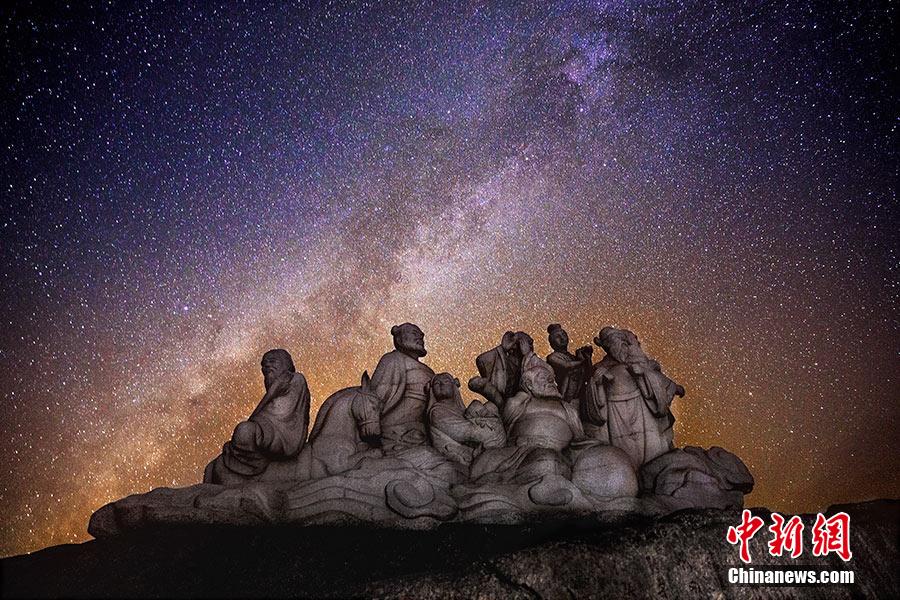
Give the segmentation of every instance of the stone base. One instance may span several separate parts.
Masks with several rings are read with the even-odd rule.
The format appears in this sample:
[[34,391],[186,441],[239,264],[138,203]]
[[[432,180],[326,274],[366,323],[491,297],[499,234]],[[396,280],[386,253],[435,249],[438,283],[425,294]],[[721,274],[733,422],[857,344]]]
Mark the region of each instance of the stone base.
[[[819,559],[805,552],[802,559],[772,558],[766,551],[767,536],[758,535],[751,541],[752,567],[799,564],[854,570],[857,583],[851,586],[765,587],[729,585],[726,569],[740,565],[737,548],[724,540],[727,527],[740,522],[740,510],[686,510],[660,519],[621,517],[614,523],[589,518],[518,525],[485,525],[446,523],[427,531],[376,529],[360,524],[351,527],[293,526],[176,526],[146,529],[76,545],[60,546],[0,561],[0,597],[287,597],[486,598],[794,598],[900,598],[900,557],[898,551],[900,501],[881,501],[830,508],[828,514],[843,510],[851,514],[853,559],[847,564],[834,555]],[[808,531],[815,516],[802,517]],[[766,509],[753,509],[769,523]]]
[[567,518],[609,513],[631,513],[641,516],[660,516],[687,508],[742,508],[744,495],[752,489],[753,479],[739,458],[718,447],[706,450],[690,447],[669,452],[644,465],[638,478],[616,448],[605,446],[580,455],[578,475],[570,479],[558,473],[536,473],[523,479],[497,481],[469,481],[446,460],[435,460],[432,452],[412,452],[405,458],[366,458],[346,473],[305,481],[256,481],[235,485],[202,484],[180,489],[160,488],[145,494],[130,496],[102,507],[92,517],[87,530],[96,537],[107,537],[148,526],[193,524],[206,525],[250,525],[269,524],[322,525],[361,522],[376,526],[406,529],[431,529],[443,522],[520,523],[549,518]]

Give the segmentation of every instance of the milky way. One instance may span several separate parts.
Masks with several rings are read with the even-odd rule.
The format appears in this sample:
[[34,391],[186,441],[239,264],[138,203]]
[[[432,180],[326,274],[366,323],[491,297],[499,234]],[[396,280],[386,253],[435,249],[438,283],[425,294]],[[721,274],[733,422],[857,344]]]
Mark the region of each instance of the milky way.
[[890,37],[897,15],[879,7],[824,8],[816,4],[682,2],[536,3],[264,5],[258,2],[114,7],[76,3],[47,10],[21,5],[3,12],[2,239],[0,342],[0,505],[3,515],[0,555],[85,539],[90,512],[123,495],[199,482],[203,468],[263,394],[258,361],[267,348],[286,347],[310,382],[314,411],[331,391],[353,384],[390,348],[390,325],[412,320],[425,330],[429,365],[465,379],[474,374],[474,355],[497,344],[506,328],[530,331],[545,354],[547,323],[563,323],[577,348],[608,324],[631,328],[688,395],[675,403],[677,444],[721,445],[743,457],[758,481],[748,503],[788,511],[817,510],[831,503],[900,495],[898,433],[897,104],[888,87],[898,76]]

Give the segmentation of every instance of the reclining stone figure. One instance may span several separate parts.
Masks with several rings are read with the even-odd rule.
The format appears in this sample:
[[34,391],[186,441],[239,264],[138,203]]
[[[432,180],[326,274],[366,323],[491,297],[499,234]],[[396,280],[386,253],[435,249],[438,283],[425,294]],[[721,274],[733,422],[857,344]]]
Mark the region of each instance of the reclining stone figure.
[[427,414],[431,444],[442,454],[466,467],[466,472],[474,457],[487,448],[503,447],[506,442],[506,433],[497,408],[492,402],[484,404],[476,400],[471,402],[468,408],[464,407],[459,388],[459,380],[448,373],[440,373],[433,377],[427,388],[428,401]]
[[224,444],[221,455],[208,464],[204,473],[204,483],[232,484],[260,478],[272,464],[291,459],[297,456],[305,442],[309,421],[310,395],[305,377],[297,372],[290,354],[281,348],[265,352],[261,362],[266,393],[248,419],[238,424],[233,433],[232,439]]

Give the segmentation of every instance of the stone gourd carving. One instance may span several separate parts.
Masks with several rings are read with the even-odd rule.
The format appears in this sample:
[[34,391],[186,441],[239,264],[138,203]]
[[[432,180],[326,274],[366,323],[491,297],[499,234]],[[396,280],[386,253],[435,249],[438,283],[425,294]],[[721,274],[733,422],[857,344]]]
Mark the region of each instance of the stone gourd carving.
[[395,349],[382,356],[371,377],[364,373],[359,386],[339,390],[324,400],[307,440],[309,390],[286,350],[268,351],[261,360],[266,393],[247,421],[240,423],[221,454],[206,467],[203,484],[177,489],[162,488],[107,504],[93,515],[88,530],[97,537],[159,523],[263,523],[328,524],[358,522],[401,528],[429,528],[446,521],[511,522],[556,515],[633,513],[658,515],[689,507],[736,507],[752,489],[754,479],[739,458],[720,448],[673,448],[671,402],[685,390],[663,374],[659,364],[644,353],[635,335],[627,330],[604,327],[594,341],[607,355],[593,366],[586,348],[568,354],[568,336],[559,324],[547,327],[554,350],[546,362],[534,353],[532,337],[523,332],[505,332],[498,346],[476,357],[477,375],[468,385],[486,400],[463,403],[458,380],[449,373],[436,374],[420,360],[427,355],[422,329],[406,322],[391,329]]

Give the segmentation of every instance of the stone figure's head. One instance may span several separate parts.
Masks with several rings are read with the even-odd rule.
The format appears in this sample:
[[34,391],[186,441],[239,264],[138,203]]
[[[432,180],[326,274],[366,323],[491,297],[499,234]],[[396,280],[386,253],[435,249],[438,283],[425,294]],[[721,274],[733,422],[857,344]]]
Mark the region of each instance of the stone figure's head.
[[556,383],[553,370],[551,366],[535,354],[532,351],[527,357],[523,367],[521,385],[523,389],[534,397],[538,397],[546,399],[562,399]]
[[632,331],[625,329],[621,329],[621,331],[629,345],[640,348],[640,342],[636,335]]
[[457,394],[460,387],[460,381],[448,373],[439,373],[432,378],[428,385],[428,389],[436,400],[444,400],[454,398]]
[[516,331],[515,336],[517,349],[517,353],[523,358],[534,351],[534,341],[530,335],[522,331]]
[[604,327],[594,339],[595,343],[614,359],[624,363],[629,362],[629,342],[627,337],[625,331],[617,329],[613,327]]
[[515,333],[511,331],[507,331],[502,335],[500,347],[508,354],[513,353],[516,349],[516,340]]
[[547,328],[548,334],[548,340],[552,349],[561,352],[566,350],[569,343],[569,339],[567,333],[559,323],[549,324]]
[[629,362],[640,362],[649,360],[649,358],[643,350],[639,340],[636,335],[632,331],[625,329],[621,329],[622,332],[628,345]]
[[533,339],[527,333],[520,331],[514,332],[508,331],[503,334],[501,341],[501,347],[509,357],[520,359],[533,350]]
[[394,341],[394,345],[397,350],[414,357],[423,357],[427,355],[424,343],[424,334],[418,326],[407,322],[400,325],[396,325],[392,327],[391,332]]
[[266,390],[273,382],[283,377],[296,371],[295,366],[289,353],[283,349],[273,349],[266,352],[263,356],[261,362],[261,368],[265,383]]

